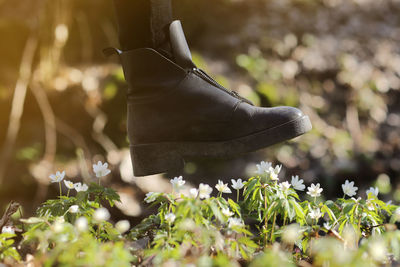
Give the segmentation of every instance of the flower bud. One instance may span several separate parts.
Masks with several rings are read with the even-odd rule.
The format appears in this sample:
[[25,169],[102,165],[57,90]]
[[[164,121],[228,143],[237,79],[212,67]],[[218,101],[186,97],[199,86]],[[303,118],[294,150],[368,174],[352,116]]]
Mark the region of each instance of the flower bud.
[[87,231],[88,227],[88,222],[86,218],[87,217],[82,217],[78,218],[75,222],[75,226],[76,228],[79,232],[83,232]]
[[105,208],[100,208],[96,210],[93,215],[93,219],[98,223],[108,220],[110,218],[110,214],[108,210]]
[[71,213],[75,213],[79,212],[79,206],[77,205],[73,205],[67,210]]
[[130,228],[130,224],[128,220],[120,220],[122,221],[118,221],[115,226],[116,228],[121,234],[127,232]]

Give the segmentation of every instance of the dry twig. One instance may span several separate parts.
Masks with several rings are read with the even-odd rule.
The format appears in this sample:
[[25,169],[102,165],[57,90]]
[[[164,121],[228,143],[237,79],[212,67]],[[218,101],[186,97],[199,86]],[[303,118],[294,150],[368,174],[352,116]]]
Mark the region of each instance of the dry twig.
[[14,201],[11,201],[7,209],[3,215],[3,216],[0,220],[0,231],[6,224],[7,226],[10,220],[12,215],[17,212],[20,207],[20,204]]
[[2,184],[4,177],[5,171],[9,161],[20,127],[21,119],[23,112],[27,89],[29,82],[31,78],[31,71],[34,57],[38,42],[36,35],[37,34],[32,32],[26,43],[24,50],[20,67],[19,71],[19,75],[14,92],[12,103],[12,107],[9,119],[9,122],[2,152],[0,158],[0,184]]

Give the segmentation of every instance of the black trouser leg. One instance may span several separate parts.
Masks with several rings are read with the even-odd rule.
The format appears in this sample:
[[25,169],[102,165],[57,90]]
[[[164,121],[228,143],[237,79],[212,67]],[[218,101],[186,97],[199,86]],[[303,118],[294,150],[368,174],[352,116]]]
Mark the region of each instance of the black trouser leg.
[[172,11],[171,0],[150,0],[151,6],[150,4],[151,16],[151,28],[153,40],[153,46],[157,49],[162,50],[162,52],[166,52],[167,54],[171,54],[171,49],[169,39],[169,33],[168,28],[169,24],[173,21],[172,16]]
[[165,52],[170,54],[170,48],[168,32],[168,26],[172,21],[172,13],[171,0],[113,0],[116,12],[120,45],[123,50],[128,50],[146,47],[151,47]]

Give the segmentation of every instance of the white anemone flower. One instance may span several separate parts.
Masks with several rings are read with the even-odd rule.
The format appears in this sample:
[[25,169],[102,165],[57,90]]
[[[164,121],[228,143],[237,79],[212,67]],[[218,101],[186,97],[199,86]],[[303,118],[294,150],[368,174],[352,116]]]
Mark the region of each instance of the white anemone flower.
[[74,189],[78,192],[84,192],[88,190],[88,186],[86,184],[82,184],[79,182],[74,184]]
[[270,167],[269,170],[270,179],[274,181],[280,180],[278,176],[281,170],[282,166],[283,165],[278,165],[276,166],[275,167],[275,168]]
[[272,166],[273,165],[269,162],[267,162],[261,161],[260,164],[256,164],[256,169],[257,167],[256,174],[261,175],[269,174],[270,169]]
[[373,188],[375,187],[370,187],[366,192],[367,196],[369,196],[370,192],[373,196],[377,197],[379,193],[379,189],[377,187]]
[[97,208],[93,214],[93,220],[99,223],[103,221],[107,221],[110,217],[110,215],[109,211],[105,208],[99,208],[98,210]]
[[311,187],[308,187],[308,192],[306,193],[313,197],[317,197],[321,196],[321,193],[323,190],[324,189],[320,188],[320,184],[319,183],[315,184],[317,185],[311,184]]
[[228,184],[224,184],[221,180],[218,180],[218,183],[215,187],[219,192],[224,193],[232,193],[232,192],[229,187]]
[[64,217],[57,217],[53,224],[52,224],[51,228],[55,233],[59,233],[63,231],[65,228],[65,221]]
[[204,199],[209,198],[211,193],[212,193],[213,189],[207,184],[200,183],[199,188],[199,195],[200,199]]
[[57,174],[52,174],[48,177],[51,179],[51,183],[58,183],[62,181],[64,179],[65,175],[65,171],[61,172],[61,174],[58,170],[56,173]]
[[65,186],[69,189],[74,189],[74,183],[70,181],[66,180],[64,180],[64,182]]
[[234,226],[241,227],[243,226],[243,223],[241,219],[239,218],[229,218],[228,221],[228,227],[231,228],[236,227]]
[[239,190],[243,188],[244,186],[244,185],[241,179],[236,179],[238,180],[231,179],[232,184],[232,188],[237,189],[235,190]]
[[356,194],[356,192],[358,189],[359,188],[354,186],[354,181],[350,182],[347,180],[346,179],[345,184],[342,184],[342,187],[344,194],[349,196],[350,197],[355,196]]
[[107,175],[111,172],[108,168],[108,164],[106,161],[104,164],[100,161],[98,161],[97,164],[93,164],[93,170],[96,175],[97,178],[103,177]]
[[130,228],[130,224],[128,220],[120,220],[122,221],[118,221],[115,225],[115,229],[116,227],[117,231],[121,233],[121,234],[127,232]]
[[88,219],[87,221],[86,217],[80,217],[75,221],[75,225],[76,229],[80,232],[84,232],[87,231],[88,227]]
[[350,224],[345,224],[347,225],[343,228],[342,233],[341,235],[343,239],[345,244],[347,244],[346,246],[350,248],[354,248],[358,239],[358,235],[355,230]]
[[73,205],[67,210],[71,213],[75,213],[79,212],[79,206],[77,205]]
[[150,203],[154,202],[156,198],[154,197],[156,196],[154,192],[149,192],[145,194],[147,195],[146,196],[144,200],[146,203]]
[[361,202],[359,201],[363,199],[361,197],[358,197],[357,199],[353,197],[351,198],[354,202],[358,203],[356,202]]
[[282,240],[287,244],[293,244],[301,237],[302,233],[300,226],[298,224],[294,223],[295,224],[291,224],[285,227],[283,232],[282,233]]
[[170,224],[171,224],[175,221],[176,217],[175,214],[171,213],[169,213],[165,215],[165,220]]
[[222,212],[225,216],[230,217],[234,215],[234,213],[232,211],[231,212],[229,208],[224,208],[223,207]]
[[370,242],[369,243],[369,253],[375,261],[382,262],[386,260],[388,255],[387,247],[383,239],[377,239]]
[[368,210],[372,211],[375,210],[375,204],[369,200],[367,200],[366,203]]
[[400,221],[400,208],[398,208],[394,211],[393,215],[396,221],[396,222]]
[[179,224],[181,230],[189,231],[191,232],[195,232],[197,228],[196,223],[191,219],[184,219],[180,224],[180,226]]
[[195,188],[191,188],[189,191],[189,193],[190,197],[194,198],[198,198],[197,197],[199,193],[199,190]]
[[296,176],[292,176],[291,181],[291,183],[294,189],[300,191],[304,191],[305,187],[303,179],[299,179],[299,177],[297,174]]
[[178,176],[180,177],[176,177],[170,180],[170,181],[172,185],[174,190],[178,192],[179,192],[180,189],[184,186],[185,182],[185,181],[182,176]]
[[11,226],[3,226],[1,233],[15,234],[15,231],[13,227]]
[[315,208],[317,209],[311,209],[309,213],[309,216],[313,219],[317,220],[322,217],[322,214],[319,208]]
[[287,191],[291,186],[292,185],[288,182],[286,181],[279,184],[280,189],[284,192],[288,192]]

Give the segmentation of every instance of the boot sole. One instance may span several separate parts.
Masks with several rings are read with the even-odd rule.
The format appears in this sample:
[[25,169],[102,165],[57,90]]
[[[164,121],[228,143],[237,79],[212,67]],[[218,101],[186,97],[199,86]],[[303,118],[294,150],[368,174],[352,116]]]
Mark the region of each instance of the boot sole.
[[218,158],[241,154],[255,151],[272,145],[301,135],[312,129],[312,125],[307,115],[297,119],[275,127],[246,136],[231,140],[216,142],[171,142],[133,145],[130,146],[131,157],[135,176],[144,176],[161,173],[170,172],[175,172],[183,169],[185,163],[184,159],[193,158],[211,157]]

